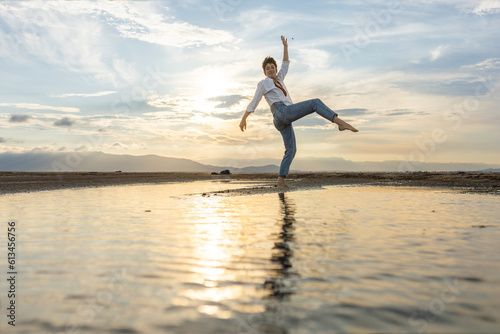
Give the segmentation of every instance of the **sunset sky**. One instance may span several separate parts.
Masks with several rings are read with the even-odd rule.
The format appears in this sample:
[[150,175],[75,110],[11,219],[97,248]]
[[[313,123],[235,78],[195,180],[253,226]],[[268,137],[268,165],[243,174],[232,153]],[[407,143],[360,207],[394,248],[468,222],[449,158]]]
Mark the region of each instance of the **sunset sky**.
[[281,64],[282,54],[281,34],[288,38],[291,64],[285,81],[294,103],[318,97],[361,131],[357,134],[341,132],[318,116],[309,116],[295,123],[299,157],[336,157],[356,161],[404,160],[426,162],[476,162],[499,164],[500,122],[500,1],[297,1],[189,0],[185,1],[68,1],[0,2],[0,152],[41,152],[101,151],[106,153],[139,155],[154,154],[222,165],[231,161],[245,161],[250,165],[257,159],[280,159],[284,150],[280,133],[273,127],[271,114],[264,98],[255,113],[248,118],[248,129],[243,134],[237,126],[263,75],[261,61],[270,54]]

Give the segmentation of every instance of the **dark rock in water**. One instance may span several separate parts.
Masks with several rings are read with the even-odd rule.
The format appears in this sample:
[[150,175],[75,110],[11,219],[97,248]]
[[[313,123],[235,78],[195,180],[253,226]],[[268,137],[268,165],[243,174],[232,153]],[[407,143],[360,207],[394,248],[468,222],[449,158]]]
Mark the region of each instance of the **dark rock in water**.
[[222,175],[229,175],[232,173],[227,169],[225,170],[223,170],[219,173]]
[[216,172],[212,172],[211,175],[218,175],[220,174]]

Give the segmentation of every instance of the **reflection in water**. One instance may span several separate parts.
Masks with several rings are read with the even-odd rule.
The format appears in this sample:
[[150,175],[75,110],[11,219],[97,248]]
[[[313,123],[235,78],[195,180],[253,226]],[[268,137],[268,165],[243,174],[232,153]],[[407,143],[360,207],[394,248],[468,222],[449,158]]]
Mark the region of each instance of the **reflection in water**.
[[267,279],[264,284],[264,288],[268,290],[268,294],[265,298],[269,301],[266,305],[266,315],[267,325],[262,326],[261,330],[266,333],[288,333],[284,321],[283,306],[280,302],[289,300],[291,296],[294,292],[293,288],[295,283],[293,278],[299,276],[293,268],[292,260],[294,252],[289,243],[295,241],[295,237],[294,230],[296,206],[291,200],[286,197],[285,193],[279,193],[279,197],[281,204],[281,210],[282,218],[280,222],[281,231],[277,234],[273,232],[272,238],[276,240],[274,243],[273,252],[270,261],[278,267],[271,270],[271,277]]
[[281,231],[278,235],[277,240],[273,248],[273,254],[271,258],[271,262],[278,265],[278,267],[272,271],[273,276],[265,281],[264,285],[269,291],[268,299],[280,301],[284,299],[288,299],[293,293],[290,278],[298,274],[293,270],[293,266],[291,261],[293,256],[293,251],[290,246],[290,242],[295,240],[294,229],[296,207],[294,203],[287,199],[284,193],[279,193],[279,198],[281,202],[281,212],[283,216],[281,224]]

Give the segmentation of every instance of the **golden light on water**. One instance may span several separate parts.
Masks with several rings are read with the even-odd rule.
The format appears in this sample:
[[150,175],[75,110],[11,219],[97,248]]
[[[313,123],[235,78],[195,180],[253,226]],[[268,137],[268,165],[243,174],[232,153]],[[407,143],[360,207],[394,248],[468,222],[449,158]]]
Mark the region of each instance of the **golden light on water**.
[[[189,289],[183,290],[180,294],[190,299],[216,302],[226,299],[232,299],[243,293],[241,287],[219,287],[217,282],[221,282],[234,279],[234,275],[229,273],[227,269],[230,265],[235,255],[234,250],[238,241],[233,236],[228,234],[228,231],[232,231],[234,227],[231,219],[232,211],[224,202],[224,198],[214,196],[210,198],[196,198],[193,202],[193,216],[197,218],[190,227],[191,231],[190,234],[196,236],[197,244],[191,256],[194,260],[192,268],[191,279],[206,287],[203,289]],[[213,308],[203,308],[204,313],[214,312],[217,309]]]

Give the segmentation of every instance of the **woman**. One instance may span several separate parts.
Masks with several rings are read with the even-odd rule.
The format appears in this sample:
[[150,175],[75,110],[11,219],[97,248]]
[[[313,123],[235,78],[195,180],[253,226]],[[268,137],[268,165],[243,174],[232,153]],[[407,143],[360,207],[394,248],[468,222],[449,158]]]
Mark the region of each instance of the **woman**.
[[310,100],[294,104],[291,99],[287,89],[284,83],[284,79],[288,71],[289,64],[287,38],[281,36],[284,49],[282,65],[278,73],[276,61],[271,57],[266,57],[262,65],[266,78],[259,82],[256,92],[245,113],[242,118],[239,126],[242,132],[246,129],[246,119],[256,108],[264,95],[270,107],[273,115],[273,122],[275,127],[282,135],[285,147],[285,153],[281,163],[277,184],[276,187],[286,187],[285,180],[289,172],[290,166],[296,152],[296,143],[293,129],[292,122],[314,112],[315,112],[333,123],[338,125],[340,131],[347,130],[354,132],[358,132],[358,130],[339,118],[337,114],[325,105],[321,100],[317,99]]

